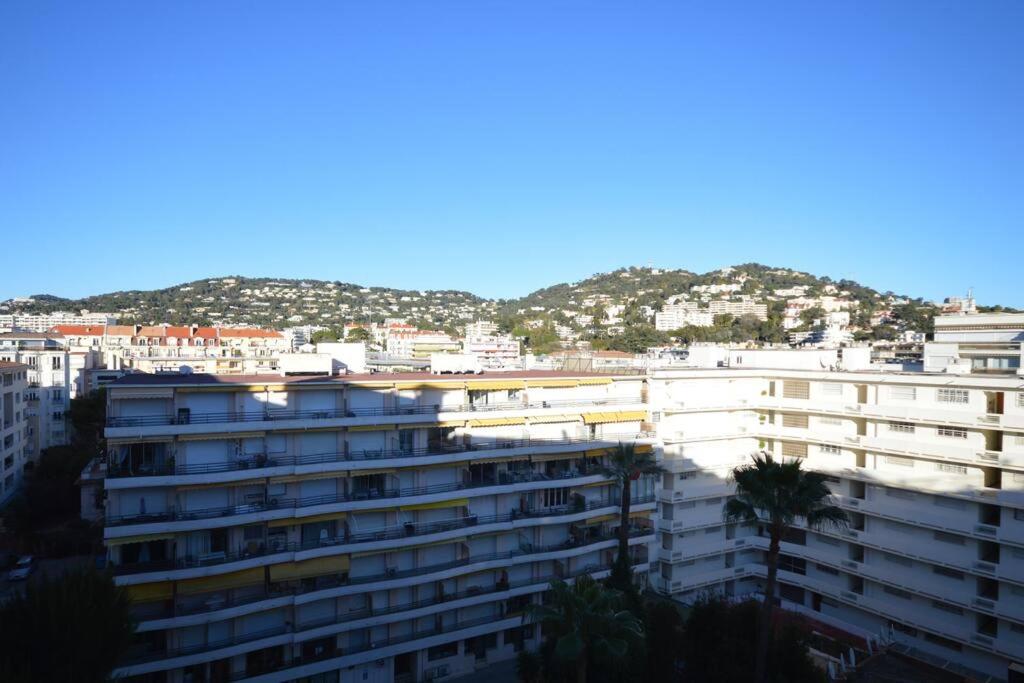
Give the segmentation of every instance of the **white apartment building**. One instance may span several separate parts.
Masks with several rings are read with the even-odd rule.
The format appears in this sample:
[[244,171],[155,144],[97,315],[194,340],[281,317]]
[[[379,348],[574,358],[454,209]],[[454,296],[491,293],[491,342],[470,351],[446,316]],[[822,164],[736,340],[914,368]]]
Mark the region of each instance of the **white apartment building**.
[[708,303],[708,311],[713,315],[727,314],[739,317],[746,315],[752,315],[756,317],[760,320],[767,320],[767,304],[759,303],[754,302],[752,299],[747,298],[739,301],[713,300]]
[[[131,681],[422,681],[461,676],[540,644],[539,626],[522,623],[524,605],[538,601],[552,578],[605,577],[615,556],[619,491],[594,468],[622,440],[655,450],[649,429],[644,376],[555,372],[505,372],[470,376],[403,374],[321,377],[128,375],[108,387],[105,542],[116,581],[130,590],[138,623],[135,648],[113,674]],[[642,478],[634,483],[630,542],[637,576],[646,578],[657,480]]]
[[489,335],[487,336],[468,336],[462,343],[462,353],[470,355],[476,358],[482,368],[486,370],[513,369],[522,369],[522,363],[520,343],[510,335]]
[[441,331],[393,329],[388,334],[386,340],[386,353],[390,356],[400,358],[428,359],[432,353],[460,353],[462,344],[458,341]]
[[29,444],[33,457],[43,450],[52,447],[66,444],[69,437],[67,422],[67,414],[75,387],[72,377],[72,357],[65,345],[63,338],[58,335],[41,333],[13,332],[0,334],[0,361],[21,363],[27,366],[27,383],[24,395]]
[[671,331],[688,326],[709,327],[714,324],[714,314],[707,310],[701,310],[696,302],[686,302],[664,305],[661,311],[655,314],[655,328],[660,331]]
[[27,405],[24,399],[28,382],[28,366],[22,363],[0,360],[0,504],[5,503],[20,486],[26,464],[34,460],[35,453],[32,449],[26,412]]
[[925,345],[925,370],[956,373],[985,373],[1002,374],[1009,373],[1024,374],[1024,314],[1003,314],[945,315],[936,317],[934,341]]
[[475,321],[466,325],[464,329],[464,337],[488,337],[498,335],[498,325],[491,321]]
[[83,311],[78,314],[66,312],[56,312],[49,314],[0,314],[0,331],[17,331],[41,333],[46,332],[56,325],[68,324],[81,325],[99,325],[116,324],[117,317],[108,313],[94,313]]
[[650,407],[664,451],[665,474],[659,494],[659,563],[651,572],[655,588],[686,603],[707,590],[737,596],[762,591],[768,540],[759,527],[723,523],[722,506],[734,488],[729,473],[761,449],[781,458],[801,458],[807,468],[826,474],[836,501],[852,519],[848,529],[824,530],[799,529],[782,543],[778,593],[784,606],[855,635],[889,635],[915,651],[1002,680],[1010,663],[1024,660],[1024,381],[1010,372],[960,375],[926,372],[881,372],[852,359],[845,371],[829,371],[817,351],[765,351],[731,367],[655,371],[650,380]]

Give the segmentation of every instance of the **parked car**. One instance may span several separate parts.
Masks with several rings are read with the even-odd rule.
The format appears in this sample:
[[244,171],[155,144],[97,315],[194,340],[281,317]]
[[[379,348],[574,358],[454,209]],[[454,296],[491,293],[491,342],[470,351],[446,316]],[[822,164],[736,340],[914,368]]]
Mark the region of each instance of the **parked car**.
[[30,575],[34,568],[34,558],[29,555],[20,557],[15,566],[8,574],[8,581],[17,581],[26,580]]

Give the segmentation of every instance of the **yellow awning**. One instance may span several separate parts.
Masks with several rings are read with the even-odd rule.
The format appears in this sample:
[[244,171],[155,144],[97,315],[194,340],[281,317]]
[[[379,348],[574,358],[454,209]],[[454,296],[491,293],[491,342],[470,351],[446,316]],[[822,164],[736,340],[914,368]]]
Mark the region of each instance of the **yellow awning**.
[[528,418],[531,424],[543,424],[567,422],[578,422],[580,415],[542,415]]
[[525,460],[529,459],[529,454],[522,454],[520,455],[494,457],[474,459],[466,464],[488,464],[506,462],[516,460]]
[[163,581],[152,583],[142,584],[126,586],[125,588],[131,601],[138,603],[170,599],[173,595],[173,586],[171,581]]
[[455,389],[460,390],[465,387],[465,381],[438,382],[400,382],[395,384],[395,388],[400,390],[425,389]]
[[538,463],[558,460],[584,458],[584,453],[577,451],[566,451],[568,452],[550,454],[532,455],[530,457],[531,462]]
[[177,592],[181,594],[192,594],[231,589],[258,584],[264,582],[264,571],[262,566],[230,573],[186,580],[177,583]]
[[397,429],[401,430],[412,429],[434,428],[438,423],[410,423],[408,424],[398,424]]
[[261,431],[250,432],[232,433],[228,436],[233,439],[260,438],[265,437],[265,432]]
[[111,439],[107,439],[107,446],[130,445],[140,443],[169,443],[173,441],[173,436],[149,436],[143,437],[134,437]]
[[383,474],[392,474],[396,472],[396,469],[392,468],[385,468],[381,469],[351,470],[349,475],[352,477],[365,476]]
[[610,384],[614,381],[610,378],[604,377],[588,377],[579,379],[579,385],[605,385]]
[[644,510],[642,511],[631,511],[629,516],[632,520],[632,518],[648,518],[652,511],[648,510]]
[[175,534],[171,533],[163,533],[161,534],[139,535],[105,539],[104,542],[107,546],[116,546],[135,543],[140,543],[161,540],[175,539]]
[[392,424],[375,424],[371,425],[361,425],[348,427],[348,432],[357,432],[374,431],[391,430],[396,429],[398,425]]
[[350,559],[348,555],[339,555],[312,559],[298,562],[270,565],[269,572],[271,581],[297,580],[310,577],[347,572],[350,568]]
[[223,432],[210,432],[212,433],[179,435],[178,440],[182,442],[216,440],[226,440],[233,439],[234,437]]
[[649,453],[653,452],[653,445],[649,444],[636,444],[634,447],[634,451],[637,453]]
[[466,426],[466,420],[456,420],[454,421],[444,421],[431,426],[446,428],[458,428]]
[[468,426],[473,427],[504,426],[513,425],[525,425],[525,418],[519,417],[502,417],[500,418],[488,418],[472,419],[468,421]]
[[610,450],[609,448],[599,448],[597,449],[588,449],[585,453],[585,457],[600,457],[604,456],[608,454]]
[[610,481],[598,481],[600,482],[595,482],[579,486],[576,488],[588,488],[608,486],[614,483]]
[[618,421],[645,421],[647,418],[647,412],[642,410],[638,410],[634,411],[620,411],[616,413]]
[[587,519],[584,523],[585,526],[590,526],[619,519],[619,516],[615,514],[607,514],[605,515],[599,516]]
[[596,424],[616,421],[616,413],[588,413],[581,415],[585,424]]
[[405,511],[428,510],[464,506],[469,505],[469,500],[465,498],[451,500],[407,506],[400,506],[400,510]]
[[580,382],[578,379],[540,379],[536,380],[529,380],[527,383],[528,388],[555,388],[564,387],[566,388],[579,386]]
[[479,381],[473,380],[469,380],[467,384],[467,388],[472,391],[481,390],[517,390],[526,388],[523,380],[483,380]]

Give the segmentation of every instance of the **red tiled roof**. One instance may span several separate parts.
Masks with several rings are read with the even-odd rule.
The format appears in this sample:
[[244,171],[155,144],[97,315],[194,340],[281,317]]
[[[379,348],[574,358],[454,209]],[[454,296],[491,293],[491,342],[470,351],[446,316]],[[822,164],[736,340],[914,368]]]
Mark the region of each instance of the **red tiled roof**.
[[217,329],[212,327],[197,327],[194,333],[194,337],[208,338],[212,339],[217,338]]
[[135,326],[131,325],[108,325],[106,329],[106,334],[114,336],[132,336],[135,332]]
[[138,330],[137,336],[150,337],[160,337],[165,336],[165,326],[143,326]]
[[49,332],[65,335],[102,335],[106,326],[100,325],[59,324],[50,328]]
[[165,328],[166,336],[180,338],[188,338],[192,336],[191,332],[192,332],[191,328],[187,326],[169,326]]

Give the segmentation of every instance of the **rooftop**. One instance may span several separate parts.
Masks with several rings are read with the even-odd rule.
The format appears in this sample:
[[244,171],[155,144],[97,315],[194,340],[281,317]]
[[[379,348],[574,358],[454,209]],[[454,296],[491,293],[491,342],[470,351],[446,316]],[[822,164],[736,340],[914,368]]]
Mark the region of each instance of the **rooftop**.
[[[618,376],[606,373],[535,370],[537,371],[516,371],[470,374],[436,374],[425,372],[387,373],[366,373],[332,376],[284,376],[277,374],[239,375],[216,375],[200,373],[188,374],[163,374],[159,375],[138,373],[124,376],[113,382],[112,386],[171,386],[262,384],[305,383],[338,384],[373,382],[390,383],[415,381],[436,382],[464,382],[468,380],[489,380],[493,381],[543,379],[613,378]],[[638,375],[622,375],[621,378],[638,379]]]
[[6,361],[0,360],[0,369],[8,369],[24,367],[29,367],[22,363],[10,361]]

